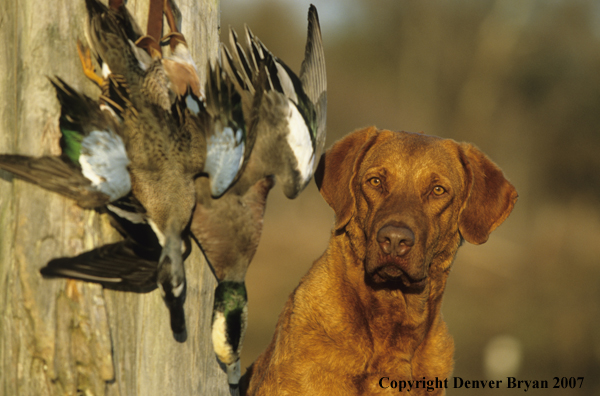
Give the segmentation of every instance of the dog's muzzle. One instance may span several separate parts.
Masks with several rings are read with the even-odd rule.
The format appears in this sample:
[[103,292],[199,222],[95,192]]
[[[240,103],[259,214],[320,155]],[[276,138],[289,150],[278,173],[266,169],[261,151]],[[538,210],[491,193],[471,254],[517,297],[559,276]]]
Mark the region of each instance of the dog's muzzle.
[[417,258],[410,255],[415,242],[415,236],[411,229],[405,226],[389,225],[382,226],[377,233],[376,241],[379,246],[379,253],[377,262],[368,266],[368,271],[376,282],[400,281],[406,286],[418,286],[426,280],[426,272],[423,263],[414,262]]

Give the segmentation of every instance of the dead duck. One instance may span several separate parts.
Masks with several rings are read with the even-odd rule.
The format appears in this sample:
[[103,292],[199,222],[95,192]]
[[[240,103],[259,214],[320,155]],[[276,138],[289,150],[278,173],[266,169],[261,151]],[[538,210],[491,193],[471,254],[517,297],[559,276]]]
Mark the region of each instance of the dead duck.
[[[128,167],[132,183],[132,193],[145,209],[148,222],[154,231],[162,248],[158,266],[157,282],[164,300],[174,318],[174,312],[181,311],[185,300],[185,274],[182,255],[182,235],[190,219],[195,202],[193,179],[202,169],[204,161],[204,136],[200,133],[191,133],[187,128],[178,128],[171,111],[174,96],[169,89],[169,81],[159,59],[148,61],[140,53],[140,49],[133,44],[118,13],[96,0],[86,0],[88,15],[87,38],[92,50],[102,62],[105,78],[110,74],[121,77],[127,89],[126,104],[123,109],[124,140],[130,163]],[[174,333],[182,333],[185,329],[185,323],[171,321]]]
[[251,91],[255,91],[256,120],[257,138],[261,143],[255,147],[254,155],[260,159],[250,171],[257,174],[256,179],[269,175],[274,175],[288,198],[294,198],[302,191],[312,177],[318,159],[324,146],[326,129],[326,107],[327,103],[325,59],[317,10],[311,4],[308,15],[308,32],[304,59],[298,76],[282,61],[273,55],[259,39],[246,26],[246,40],[242,43],[233,29],[229,30],[233,57],[225,50],[226,67],[233,66],[230,74],[238,76],[236,83],[241,86],[249,84]]
[[304,60],[299,78],[280,60],[267,51],[263,44],[248,29],[245,50],[232,29],[230,34],[234,57],[224,47],[221,53],[224,67],[234,76],[236,85],[252,112],[246,111],[249,116],[247,123],[255,133],[251,155],[239,179],[224,195],[217,199],[206,193],[205,180],[196,179],[197,203],[190,227],[193,236],[203,251],[219,282],[215,295],[212,328],[213,347],[218,358],[226,367],[229,384],[234,389],[238,387],[241,371],[239,360],[247,323],[247,297],[244,279],[260,240],[267,197],[276,180],[280,182],[287,197],[294,198],[302,191],[314,173],[314,160],[320,156],[325,140],[326,85],[325,64],[317,9],[311,5],[308,16],[308,35]]
[[[115,202],[111,202],[107,205],[114,224],[124,237],[124,241],[100,247],[73,258],[62,258],[51,261],[42,271],[43,276],[56,276],[72,278],[99,283],[108,288],[129,291],[144,292],[152,290],[152,281],[157,286],[159,262],[162,254],[161,246],[165,242],[160,240],[160,230],[156,233],[156,227],[151,227],[151,221],[144,206],[140,204],[132,193]],[[178,128],[188,134],[206,134],[209,138],[207,143],[210,149],[206,161],[215,172],[206,188],[208,193],[221,194],[232,183],[244,161],[246,132],[241,106],[241,99],[227,75],[217,66],[213,68],[209,67],[206,100],[196,97],[191,89],[185,96],[175,100],[171,110],[173,121]],[[126,113],[132,104],[127,102],[128,90],[116,85],[107,92],[121,91],[113,101],[110,97],[101,96],[102,103],[110,103],[112,107],[105,105],[117,119],[122,120],[128,117]],[[185,329],[182,298],[169,305],[171,317],[171,326],[178,341],[185,341]],[[186,228],[181,234],[185,249],[182,260],[190,253],[189,233]],[[219,138],[224,132],[225,138]]]

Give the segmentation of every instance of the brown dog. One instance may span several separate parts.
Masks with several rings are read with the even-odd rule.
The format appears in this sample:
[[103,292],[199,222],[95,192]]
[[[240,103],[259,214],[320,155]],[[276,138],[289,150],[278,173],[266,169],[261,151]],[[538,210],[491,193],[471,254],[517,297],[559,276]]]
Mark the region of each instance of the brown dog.
[[248,395],[371,395],[410,390],[411,395],[444,394],[444,381],[451,373],[453,365],[453,341],[442,318],[440,310],[444,289],[453,259],[463,239],[475,244],[484,243],[491,232],[507,218],[517,199],[516,190],[504,177],[500,169],[472,145],[420,134],[385,131],[369,128],[351,134],[335,144],[322,158],[316,177],[321,193],[336,214],[335,226],[326,252],[315,263],[288,300],[280,318],[271,344],[249,369],[245,379]]

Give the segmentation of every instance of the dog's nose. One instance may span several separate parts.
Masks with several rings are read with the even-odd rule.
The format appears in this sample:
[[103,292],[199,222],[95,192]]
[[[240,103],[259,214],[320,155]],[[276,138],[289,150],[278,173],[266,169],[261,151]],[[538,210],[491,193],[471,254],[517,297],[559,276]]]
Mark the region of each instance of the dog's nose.
[[410,228],[390,225],[388,225],[383,227],[378,231],[377,240],[383,252],[387,255],[400,257],[406,255],[414,244],[414,235]]

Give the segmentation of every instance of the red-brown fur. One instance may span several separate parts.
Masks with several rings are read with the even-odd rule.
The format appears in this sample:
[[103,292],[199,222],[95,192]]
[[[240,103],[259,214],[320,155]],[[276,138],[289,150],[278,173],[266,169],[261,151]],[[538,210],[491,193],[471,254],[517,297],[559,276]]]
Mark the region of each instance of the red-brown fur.
[[[484,243],[491,232],[506,219],[516,202],[517,193],[496,165],[472,145],[420,134],[381,131],[372,127],[349,134],[324,154],[316,174],[316,181],[324,198],[335,211],[335,224],[327,251],[315,263],[288,300],[281,315],[271,344],[249,369],[243,381],[249,395],[371,395],[388,394],[399,389],[382,389],[379,384],[381,378],[398,381],[447,378],[452,372],[454,346],[440,311],[444,289],[454,256],[463,239],[476,244]],[[390,239],[385,239],[384,229],[403,230],[415,238],[403,239],[403,250],[389,252]],[[412,395],[437,395],[445,393],[442,388],[430,393],[423,388],[410,390]]]

